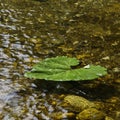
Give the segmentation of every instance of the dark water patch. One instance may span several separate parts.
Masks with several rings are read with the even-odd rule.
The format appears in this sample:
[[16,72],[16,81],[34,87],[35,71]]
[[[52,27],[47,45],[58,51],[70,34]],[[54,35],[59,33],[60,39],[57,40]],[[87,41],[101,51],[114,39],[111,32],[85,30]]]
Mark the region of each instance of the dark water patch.
[[43,92],[47,94],[53,94],[51,93],[58,94],[73,94],[77,95],[82,96],[89,99],[98,100],[104,101],[104,99],[107,99],[111,97],[111,96],[115,96],[115,93],[119,93],[118,92],[113,85],[109,85],[108,83],[108,85],[103,83],[96,83],[98,84],[97,86],[95,82],[84,81],[80,82],[68,81],[70,82],[61,82],[47,81],[41,80],[37,80],[33,83],[35,83],[35,86],[32,86],[36,89],[35,90]]

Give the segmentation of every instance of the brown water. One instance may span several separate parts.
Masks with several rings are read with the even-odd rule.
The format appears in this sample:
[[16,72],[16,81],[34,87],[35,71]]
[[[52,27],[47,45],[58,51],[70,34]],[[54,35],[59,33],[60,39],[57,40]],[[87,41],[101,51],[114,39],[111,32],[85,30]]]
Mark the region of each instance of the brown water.
[[[67,110],[63,108],[59,105],[62,101],[65,95],[70,94],[75,94],[80,95],[92,100],[97,100],[103,102],[105,102],[107,107],[105,111],[110,116],[117,120],[119,119],[120,115],[120,46],[120,5],[119,1],[115,0],[106,0],[108,1],[100,0],[56,0],[41,0],[0,0],[0,119],[3,120],[49,120],[49,114],[60,111],[61,112],[67,112]],[[109,75],[102,79],[102,83],[95,89],[91,89],[87,86],[81,85],[85,83],[65,82],[59,83],[43,81],[36,81],[24,78],[24,73],[32,68],[32,65],[42,59],[59,55],[64,55],[79,58],[82,62],[84,66],[91,63],[95,64],[99,64],[107,68]],[[115,102],[112,101],[115,99]]]

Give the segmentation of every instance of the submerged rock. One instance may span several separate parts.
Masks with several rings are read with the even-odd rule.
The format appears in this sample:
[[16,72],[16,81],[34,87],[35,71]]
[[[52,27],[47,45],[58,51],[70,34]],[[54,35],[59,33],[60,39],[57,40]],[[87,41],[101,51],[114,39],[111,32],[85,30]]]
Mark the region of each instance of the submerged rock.
[[115,120],[113,118],[107,116],[106,115],[105,120]]
[[69,95],[65,97],[64,100],[64,102],[67,104],[63,104],[67,107],[68,107],[68,109],[72,111],[79,112],[83,111],[85,109],[93,107],[95,108],[95,104],[92,102],[91,102],[84,98],[79,96],[73,95]]
[[64,100],[65,103],[67,103],[63,105],[67,105],[65,107],[69,110],[67,111],[72,111],[79,114],[76,115],[76,119],[79,120],[105,120],[106,114],[103,112],[99,110],[104,107],[103,106],[103,105],[98,102],[92,102],[80,96],[73,95],[69,95],[65,97]]
[[71,112],[69,113],[55,112],[56,113],[52,113],[50,116],[50,118],[55,119],[53,120],[58,120],[67,119],[65,118],[69,119],[67,118],[74,119],[75,118],[75,114]]
[[94,108],[90,108],[86,109],[79,113],[76,117],[77,120],[104,120],[105,116],[106,115],[102,112]]

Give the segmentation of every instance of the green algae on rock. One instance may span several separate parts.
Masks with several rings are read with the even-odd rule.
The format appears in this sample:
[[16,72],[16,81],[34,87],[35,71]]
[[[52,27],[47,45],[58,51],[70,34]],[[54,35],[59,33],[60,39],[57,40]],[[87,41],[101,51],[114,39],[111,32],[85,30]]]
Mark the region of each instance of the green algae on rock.
[[79,113],[76,118],[78,120],[104,120],[105,116],[105,114],[101,111],[98,110],[94,108],[89,108],[87,109],[86,109]]
[[80,112],[84,110],[85,109],[93,107],[95,108],[96,107],[94,103],[82,97],[74,95],[67,95],[64,99],[64,105],[62,105],[66,107],[71,111]]

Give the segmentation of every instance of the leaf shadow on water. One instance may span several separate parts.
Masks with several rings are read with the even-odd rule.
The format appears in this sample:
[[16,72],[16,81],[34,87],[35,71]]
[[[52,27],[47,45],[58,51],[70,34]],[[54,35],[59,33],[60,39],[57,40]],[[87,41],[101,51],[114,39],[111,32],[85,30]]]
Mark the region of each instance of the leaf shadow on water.
[[45,92],[47,94],[72,94],[84,97],[90,99],[94,99],[99,100],[104,99],[102,100],[109,98],[114,95],[115,95],[116,91],[117,92],[115,88],[113,87],[115,86],[109,85],[102,83],[99,84],[94,87],[90,87],[89,84],[93,82],[91,81],[92,82],[88,81],[81,81],[83,82],[73,81],[57,82],[53,81],[37,80],[35,80],[34,83],[37,87],[35,89],[38,91]]

